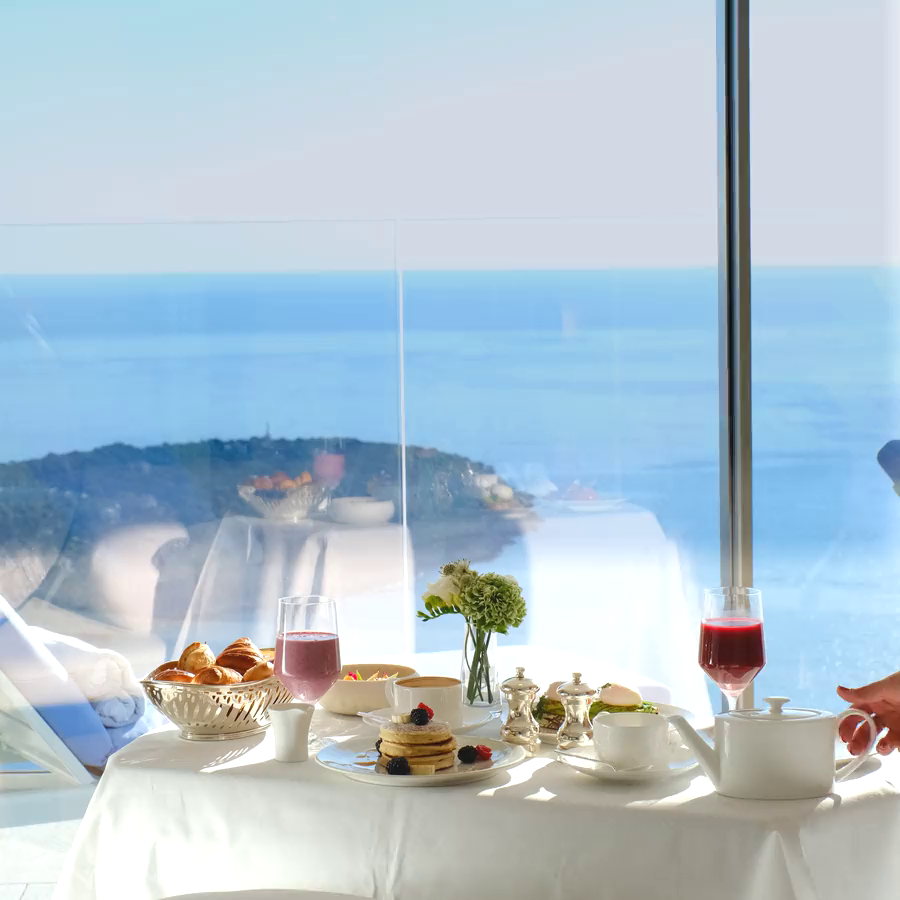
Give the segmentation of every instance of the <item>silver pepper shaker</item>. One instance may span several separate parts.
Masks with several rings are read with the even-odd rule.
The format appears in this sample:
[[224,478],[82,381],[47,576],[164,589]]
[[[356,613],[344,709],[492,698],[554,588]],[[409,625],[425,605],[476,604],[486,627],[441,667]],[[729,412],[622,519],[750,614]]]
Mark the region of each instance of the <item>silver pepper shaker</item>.
[[524,675],[524,667],[517,667],[515,676],[504,681],[500,688],[506,696],[509,710],[507,719],[501,730],[501,737],[505,742],[524,746],[531,753],[537,752],[539,744],[539,726],[531,710],[540,687]]
[[589,715],[590,702],[597,692],[587,684],[581,681],[581,673],[573,673],[572,681],[559,687],[558,692],[565,709],[565,718],[558,732],[557,741],[559,749],[570,749],[592,743],[593,733]]

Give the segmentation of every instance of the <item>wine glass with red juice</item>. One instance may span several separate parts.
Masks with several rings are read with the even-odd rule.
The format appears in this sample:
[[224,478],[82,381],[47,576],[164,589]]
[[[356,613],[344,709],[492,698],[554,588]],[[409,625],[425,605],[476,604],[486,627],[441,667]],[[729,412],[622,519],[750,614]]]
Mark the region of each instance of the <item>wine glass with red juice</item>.
[[765,665],[765,653],[761,593],[758,589],[741,587],[719,587],[705,590],[703,613],[700,632],[699,665],[717,685],[728,700],[729,709],[735,709],[739,697]]
[[[311,595],[281,598],[279,602],[275,654],[275,674],[296,700],[316,704],[340,676],[341,667],[336,608],[335,600],[327,597]],[[316,742],[315,735],[310,734],[310,743]]]

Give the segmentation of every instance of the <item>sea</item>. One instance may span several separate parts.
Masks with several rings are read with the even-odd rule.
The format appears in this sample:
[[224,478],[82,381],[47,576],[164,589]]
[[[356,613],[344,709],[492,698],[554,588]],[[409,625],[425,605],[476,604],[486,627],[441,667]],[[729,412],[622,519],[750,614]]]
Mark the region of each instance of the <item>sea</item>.
[[[325,450],[342,438],[406,443],[459,453],[492,466],[513,486],[539,494],[576,484],[652,514],[691,574],[690,591],[719,583],[717,275],[713,269],[679,270],[525,271],[53,276],[0,276],[0,463],[122,442],[138,446],[219,438],[322,436]],[[900,669],[900,500],[875,458],[881,445],[900,436],[900,277],[886,268],[759,268],[753,274],[753,401],[754,581],[763,591],[768,662],[758,681],[759,696],[787,693],[797,703],[836,710],[835,683],[859,684]],[[449,649],[459,633],[427,623],[416,628],[417,649]],[[523,567],[514,573],[528,585],[528,555],[512,552],[497,563]],[[570,564],[560,549],[559,567]]]

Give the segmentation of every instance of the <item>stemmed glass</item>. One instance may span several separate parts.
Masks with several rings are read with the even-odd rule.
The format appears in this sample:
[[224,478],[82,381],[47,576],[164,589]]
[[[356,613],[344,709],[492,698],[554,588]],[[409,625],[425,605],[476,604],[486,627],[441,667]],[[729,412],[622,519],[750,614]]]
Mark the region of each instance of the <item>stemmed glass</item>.
[[[275,659],[275,673],[295,699],[316,704],[336,681],[341,671],[336,605],[334,599],[316,595],[280,598],[278,608]],[[310,733],[310,744],[316,743],[316,736]]]
[[700,634],[699,665],[717,685],[727,699],[729,710],[734,710],[740,696],[765,665],[765,655],[761,593],[758,589],[742,587],[718,587],[705,590]]

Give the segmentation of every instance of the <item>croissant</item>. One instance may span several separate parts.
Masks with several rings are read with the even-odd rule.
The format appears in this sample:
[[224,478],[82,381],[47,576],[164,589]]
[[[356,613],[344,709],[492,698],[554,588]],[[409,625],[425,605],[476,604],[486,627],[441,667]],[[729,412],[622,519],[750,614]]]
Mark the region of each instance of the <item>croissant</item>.
[[155,681],[169,682],[190,683],[194,681],[194,675],[190,672],[185,671],[177,668],[170,668],[156,674],[153,679]]
[[214,665],[216,661],[213,653],[207,644],[200,642],[195,642],[187,646],[181,656],[178,662],[177,668],[186,671],[191,672],[195,674],[204,668]]
[[242,681],[247,682],[260,681],[270,677],[274,674],[274,665],[268,661],[262,661],[245,672]]
[[244,636],[237,639],[229,644],[227,648],[232,648],[240,645],[252,647],[256,647],[254,643],[249,637]]
[[193,683],[197,684],[212,685],[221,685],[234,684],[241,681],[241,674],[232,669],[216,665],[204,668],[193,676]]
[[247,649],[258,654],[260,653],[259,649],[248,637],[242,637],[228,645],[222,652],[224,653],[236,649]]
[[215,661],[215,665],[233,669],[242,675],[247,671],[263,661],[262,656],[257,652],[251,650],[245,647],[240,647],[223,651]]

